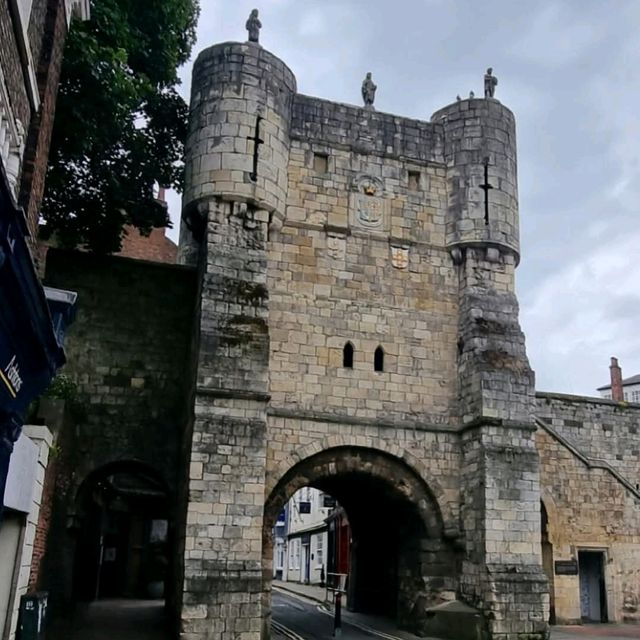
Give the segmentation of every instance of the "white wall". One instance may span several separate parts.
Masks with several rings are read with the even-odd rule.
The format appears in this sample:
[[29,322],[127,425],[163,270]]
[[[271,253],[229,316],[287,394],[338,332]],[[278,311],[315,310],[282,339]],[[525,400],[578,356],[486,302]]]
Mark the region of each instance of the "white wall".
[[40,508],[45,472],[52,443],[52,434],[46,426],[25,425],[11,457],[5,495],[5,503],[12,511],[9,525],[5,531],[4,523],[0,525],[0,554],[3,548],[8,556],[0,558],[3,563],[7,563],[11,567],[0,572],[0,599],[5,593],[6,621],[2,621],[2,611],[0,607],[0,639],[5,640],[14,640],[18,617],[20,598],[27,590],[33,551],[33,546]]

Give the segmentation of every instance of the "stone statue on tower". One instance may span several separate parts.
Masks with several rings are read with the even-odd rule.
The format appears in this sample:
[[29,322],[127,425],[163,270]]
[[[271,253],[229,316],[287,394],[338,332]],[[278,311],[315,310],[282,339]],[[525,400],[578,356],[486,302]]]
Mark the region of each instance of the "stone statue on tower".
[[373,109],[373,105],[375,98],[375,94],[377,86],[373,81],[371,72],[368,72],[362,84],[362,95],[364,103],[365,108],[369,108]]
[[492,68],[488,68],[486,73],[484,77],[484,86],[485,98],[493,98],[495,93],[495,88],[498,83],[498,79],[492,75]]
[[246,23],[246,28],[248,32],[248,38],[249,42],[259,43],[259,36],[262,25],[258,17],[258,9],[253,9]]

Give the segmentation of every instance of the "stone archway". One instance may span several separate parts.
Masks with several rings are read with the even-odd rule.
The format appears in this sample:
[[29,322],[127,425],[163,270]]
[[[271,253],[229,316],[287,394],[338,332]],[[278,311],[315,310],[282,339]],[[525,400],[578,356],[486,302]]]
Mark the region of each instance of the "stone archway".
[[152,467],[137,461],[125,460],[110,463],[96,469],[85,478],[77,491],[75,517],[76,540],[73,584],[74,600],[92,600],[105,597],[163,597],[169,569],[170,522],[169,491],[164,479]]
[[353,537],[348,592],[349,607],[356,610],[382,612],[395,618],[400,626],[418,632],[423,624],[426,607],[453,597],[457,588],[458,558],[446,536],[441,506],[429,484],[400,456],[365,446],[339,445],[317,451],[319,442],[313,444],[308,455],[292,454],[292,466],[282,472],[271,488],[265,503],[263,534],[263,614],[264,632],[269,633],[273,542],[272,530],[282,506],[299,489],[308,485],[334,496],[345,510],[351,524]]

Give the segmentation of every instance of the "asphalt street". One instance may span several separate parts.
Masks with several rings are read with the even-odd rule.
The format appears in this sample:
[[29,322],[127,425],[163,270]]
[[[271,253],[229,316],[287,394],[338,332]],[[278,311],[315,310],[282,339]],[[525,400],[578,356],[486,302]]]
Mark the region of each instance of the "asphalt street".
[[[302,597],[278,591],[274,589],[272,593],[272,615],[273,627],[277,634],[286,636],[291,640],[335,640],[333,633],[334,620],[333,614],[326,611],[317,603]],[[349,622],[343,618],[341,638],[352,640],[369,640],[382,638],[386,640],[408,640],[415,637],[404,632],[392,633],[372,628],[367,624],[359,622]]]

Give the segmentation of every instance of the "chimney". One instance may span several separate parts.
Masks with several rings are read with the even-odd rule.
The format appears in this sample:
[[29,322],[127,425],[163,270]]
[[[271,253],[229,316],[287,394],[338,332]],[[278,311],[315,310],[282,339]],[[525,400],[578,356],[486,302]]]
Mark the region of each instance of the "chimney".
[[611,394],[612,400],[619,402],[624,401],[624,397],[622,381],[622,373],[616,357],[611,357],[610,371],[611,385]]

